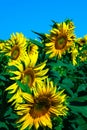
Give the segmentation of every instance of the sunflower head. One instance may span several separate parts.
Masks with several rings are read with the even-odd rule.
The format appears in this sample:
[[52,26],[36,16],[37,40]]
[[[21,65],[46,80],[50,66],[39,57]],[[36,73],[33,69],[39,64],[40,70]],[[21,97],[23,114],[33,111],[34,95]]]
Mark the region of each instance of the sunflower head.
[[17,34],[12,34],[9,40],[6,41],[5,48],[6,55],[10,56],[11,58],[11,60],[9,61],[11,64],[11,61],[13,65],[13,62],[18,61],[19,61],[25,57],[26,53],[26,39],[22,33],[15,33]]
[[48,44],[47,42],[46,45],[46,54],[50,54],[49,58],[50,57],[51,58],[55,56],[58,56],[58,58],[61,58],[62,54],[63,54],[68,50],[69,50],[70,47],[73,46],[73,41],[74,43],[75,36],[73,32],[73,28],[72,30],[68,25],[68,23],[67,25],[64,21],[63,23],[57,25],[59,26],[57,28],[53,28],[50,32],[49,36],[48,34],[47,36],[49,40]]
[[21,73],[22,77],[21,75],[21,80],[24,85],[25,83],[29,85],[28,86],[32,89],[35,89],[37,85],[38,86],[43,84],[43,80],[48,77],[46,76],[48,75],[46,75],[48,71],[47,67],[46,69],[44,69],[46,65],[46,62],[44,62],[40,64],[33,66],[29,61],[30,64],[27,66],[26,67]]
[[21,116],[21,117],[17,123],[20,123],[21,125],[21,130],[26,128],[28,128],[26,127],[31,128],[33,125],[37,130],[41,124],[42,127],[48,126],[51,130],[52,128],[52,124],[51,117],[61,116],[65,116],[67,113],[68,108],[67,107],[65,103],[66,102],[66,98],[67,98],[66,94],[62,93],[65,91],[59,91],[58,93],[56,87],[53,86],[53,82],[46,82],[48,83],[44,83],[43,86],[42,86],[35,91],[34,92],[33,96],[29,94],[25,93],[22,94],[23,98],[25,102],[26,103],[20,104],[18,106],[17,108],[16,106],[17,114]]
[[83,50],[79,57],[80,57],[80,59],[82,62],[87,61],[87,50]]
[[77,43],[81,46],[85,46],[83,45],[87,44],[87,35],[83,36],[85,37],[81,37],[77,39]]
[[[29,56],[27,55],[25,59],[21,62],[15,62],[17,63],[13,66],[16,67],[16,70],[11,70],[12,77],[9,79],[16,81],[16,80],[19,81],[19,79],[21,83],[26,86],[26,84],[28,88],[32,90],[37,88],[37,87],[42,85],[43,84],[43,80],[47,78],[47,76],[48,78],[47,73],[49,69],[47,68],[46,67],[46,61],[45,61],[42,63],[36,65],[33,63],[36,63],[32,61],[34,60],[30,60]],[[17,83],[15,83],[13,84],[6,89],[7,90],[11,91],[13,93],[17,92],[17,90],[20,86],[19,87]]]
[[86,35],[83,37],[77,38],[76,41],[78,44],[79,52],[80,50],[79,57],[81,61],[86,61],[87,59],[87,35]]
[[34,44],[30,41],[28,41],[27,48],[27,52],[28,54],[32,54],[37,52],[38,54],[38,46]]
[[38,46],[34,44],[30,41],[28,41],[27,48],[26,50],[28,55],[30,59],[31,60],[32,60],[35,65],[38,59]]

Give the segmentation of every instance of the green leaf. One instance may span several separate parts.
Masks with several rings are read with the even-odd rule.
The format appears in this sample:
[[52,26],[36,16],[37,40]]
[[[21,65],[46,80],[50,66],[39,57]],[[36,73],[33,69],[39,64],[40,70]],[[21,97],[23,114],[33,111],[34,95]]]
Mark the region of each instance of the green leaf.
[[56,78],[60,79],[60,76],[58,72],[56,71],[51,70],[50,73],[52,77],[56,77]]
[[18,118],[18,116],[14,113],[13,112],[9,114],[11,115],[8,116],[8,119],[14,119],[14,120]]
[[10,108],[5,112],[4,117],[10,115],[12,111],[12,108]]
[[87,130],[87,123],[84,119],[80,117],[76,122],[77,122],[79,126],[78,127],[76,130]]
[[3,75],[0,75],[0,80],[4,81],[8,81],[7,80]]
[[75,96],[74,98],[74,96],[69,100],[72,101],[83,102],[87,101],[87,95],[83,96],[79,96],[81,97]]
[[63,121],[61,117],[53,117],[52,120],[52,122],[54,130],[62,130],[63,125],[62,122]]
[[16,81],[19,87],[25,92],[31,93],[30,88],[27,84],[20,83],[22,82],[18,80]]
[[20,88],[24,91],[26,91],[25,85],[20,82],[22,81],[16,80],[17,83]]
[[87,118],[87,106],[74,106],[70,105],[70,107],[73,112],[80,113],[85,117]]
[[[72,127],[76,130],[87,130],[87,123],[86,119],[85,121],[83,117],[79,115],[76,119],[71,121],[71,123]],[[75,125],[76,123],[77,125],[78,126]]]
[[55,127],[55,130],[62,130],[62,128],[59,124],[59,126]]
[[18,117],[16,113],[15,114],[11,107],[9,107],[9,110],[8,108],[4,115],[4,117],[6,120],[11,119],[12,120],[16,120]]
[[16,71],[17,69],[17,67],[13,65],[9,65],[11,66],[7,66],[7,69],[12,71]]
[[87,86],[87,84],[83,84],[79,85],[79,86],[77,90],[77,92],[84,91],[86,90]]
[[77,127],[75,130],[87,130],[87,124],[83,124],[83,125]]
[[5,128],[7,129],[5,130],[9,130],[9,129],[5,122],[1,122],[0,120],[0,129],[4,130],[2,129]]
[[0,97],[2,94],[2,90],[0,88]]
[[64,78],[61,85],[60,83],[60,87],[61,87],[67,91],[67,93],[73,97],[73,91],[71,89],[74,85],[70,79],[69,78],[65,78],[65,80]]
[[36,40],[30,39],[31,42],[36,45],[40,47],[43,47],[44,45],[38,41]]
[[71,79],[67,78],[66,78],[64,79],[63,79],[62,83],[67,86],[69,87],[67,88],[71,88],[75,86],[74,85]]

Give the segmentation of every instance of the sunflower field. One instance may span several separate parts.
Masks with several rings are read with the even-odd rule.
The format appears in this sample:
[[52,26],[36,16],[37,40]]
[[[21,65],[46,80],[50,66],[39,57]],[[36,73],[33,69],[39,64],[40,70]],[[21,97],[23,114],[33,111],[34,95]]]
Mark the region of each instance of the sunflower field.
[[27,38],[21,33],[16,33],[11,34],[10,38],[6,40],[0,40],[0,130],[87,130],[87,35],[78,38],[75,33],[75,26],[73,20],[68,19],[60,23],[52,20],[51,30],[50,28],[49,33],[41,33],[33,31],[34,34],[37,35],[37,39]]

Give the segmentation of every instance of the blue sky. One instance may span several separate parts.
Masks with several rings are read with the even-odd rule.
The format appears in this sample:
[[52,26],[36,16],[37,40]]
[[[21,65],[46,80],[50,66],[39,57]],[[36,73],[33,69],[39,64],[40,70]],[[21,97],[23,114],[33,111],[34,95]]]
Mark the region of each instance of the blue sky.
[[54,20],[58,22],[61,22],[68,18],[72,19],[76,27],[75,31],[75,35],[76,33],[77,37],[81,37],[87,34],[87,0],[0,0],[0,39],[4,39],[2,40],[8,39],[13,32],[21,32],[28,38],[37,38],[37,35],[33,34],[31,30],[33,30],[38,32],[49,33],[47,32],[51,29],[50,25],[52,25],[51,19],[52,20]]

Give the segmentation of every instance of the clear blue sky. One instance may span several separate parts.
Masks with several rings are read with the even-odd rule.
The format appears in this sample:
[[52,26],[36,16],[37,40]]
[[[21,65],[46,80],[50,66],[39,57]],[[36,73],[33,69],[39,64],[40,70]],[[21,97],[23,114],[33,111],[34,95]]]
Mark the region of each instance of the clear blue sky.
[[38,32],[49,33],[47,32],[51,29],[50,25],[52,24],[51,20],[54,20],[60,22],[64,21],[67,17],[68,18],[72,19],[75,24],[76,27],[75,32],[77,36],[77,37],[81,37],[87,34],[87,0],[0,0],[0,39],[8,39],[13,32],[21,32],[28,38],[37,38],[37,35],[33,34],[30,30],[34,30]]

